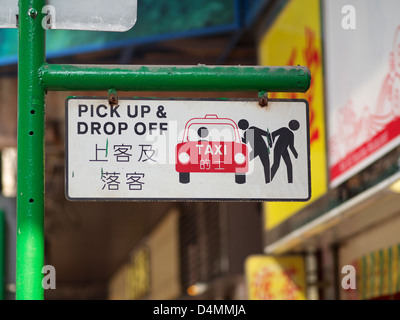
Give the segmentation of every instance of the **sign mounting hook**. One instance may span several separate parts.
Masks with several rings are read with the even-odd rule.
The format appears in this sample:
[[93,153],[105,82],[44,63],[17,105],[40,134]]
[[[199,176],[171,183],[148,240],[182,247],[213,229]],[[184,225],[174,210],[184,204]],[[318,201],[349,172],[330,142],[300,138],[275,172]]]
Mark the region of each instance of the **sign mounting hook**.
[[259,105],[263,107],[268,106],[268,92],[266,91],[259,91],[258,100],[259,98]]
[[109,89],[108,92],[108,101],[110,105],[117,105],[118,103],[118,99],[119,101],[116,89]]

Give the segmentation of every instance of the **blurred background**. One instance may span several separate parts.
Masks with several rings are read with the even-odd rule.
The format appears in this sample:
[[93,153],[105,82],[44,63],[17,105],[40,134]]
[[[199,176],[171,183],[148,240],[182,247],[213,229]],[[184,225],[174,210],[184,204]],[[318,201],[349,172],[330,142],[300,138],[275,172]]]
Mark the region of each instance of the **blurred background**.
[[[306,93],[270,93],[269,98],[305,98],[309,101],[312,199],[305,203],[251,202],[75,202],[65,199],[65,99],[70,95],[106,96],[108,92],[49,92],[46,97],[46,145],[45,264],[54,266],[56,271],[56,289],[45,290],[45,299],[238,299],[287,300],[298,299],[325,300],[348,299],[400,299],[400,160],[400,25],[398,0],[203,0],[190,1],[166,0],[138,0],[137,21],[132,29],[124,33],[60,30],[47,30],[47,59],[49,63],[84,64],[181,65],[299,65],[309,67],[312,76],[311,87]],[[16,178],[17,166],[17,29],[0,29],[0,178],[0,299],[15,299]],[[198,97],[257,98],[252,93],[150,92],[118,92],[119,97]]]

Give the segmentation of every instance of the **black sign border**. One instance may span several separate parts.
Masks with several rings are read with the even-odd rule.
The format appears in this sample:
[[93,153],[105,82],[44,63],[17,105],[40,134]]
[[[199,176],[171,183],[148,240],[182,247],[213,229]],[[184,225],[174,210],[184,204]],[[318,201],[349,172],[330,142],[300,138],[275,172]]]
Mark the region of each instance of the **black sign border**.
[[[64,159],[65,165],[65,196],[67,200],[79,202],[97,202],[101,201],[106,202],[308,202],[311,198],[311,175],[310,152],[309,104],[306,99],[269,99],[268,102],[304,102],[306,106],[307,126],[307,135],[309,139],[307,139],[307,162],[308,172],[307,176],[308,180],[308,197],[304,198],[287,198],[283,199],[269,198],[203,198],[125,198],[82,198],[70,197],[68,194],[69,187],[68,182],[68,171],[69,173],[68,160],[69,155],[68,148],[68,129],[69,125],[68,114],[68,101],[82,99],[91,100],[108,100],[108,97],[100,96],[68,96],[65,101],[65,143],[64,147],[65,151],[65,155]],[[119,97],[119,100],[145,100],[168,101],[174,100],[187,101],[233,101],[254,102],[258,102],[258,99],[253,99],[249,98],[245,99],[241,98],[181,98],[133,97]]]

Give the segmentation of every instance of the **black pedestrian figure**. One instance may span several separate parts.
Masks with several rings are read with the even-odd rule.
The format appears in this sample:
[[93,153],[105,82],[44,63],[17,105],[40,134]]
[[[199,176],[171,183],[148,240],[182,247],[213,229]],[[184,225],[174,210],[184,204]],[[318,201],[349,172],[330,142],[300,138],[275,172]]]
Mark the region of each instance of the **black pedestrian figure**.
[[275,144],[274,149],[274,161],[271,170],[271,180],[273,179],[279,167],[281,158],[283,158],[286,165],[287,173],[288,183],[293,183],[293,171],[292,164],[288,150],[289,147],[293,154],[296,159],[298,158],[298,154],[294,146],[294,135],[292,131],[296,131],[300,126],[299,122],[296,120],[291,120],[289,123],[289,128],[283,127],[277,130],[272,133],[272,141],[274,141],[275,137],[279,136]]
[[[269,158],[270,150],[268,149],[272,147],[272,140],[269,131],[265,131],[259,128],[253,126],[249,127],[248,120],[243,119],[238,122],[239,128],[244,131],[242,140],[244,144],[250,143],[252,150],[250,153],[250,161],[257,157],[259,157],[264,169],[265,183],[269,183],[271,181],[270,174],[270,162]],[[265,142],[263,135],[267,138],[268,146]]]

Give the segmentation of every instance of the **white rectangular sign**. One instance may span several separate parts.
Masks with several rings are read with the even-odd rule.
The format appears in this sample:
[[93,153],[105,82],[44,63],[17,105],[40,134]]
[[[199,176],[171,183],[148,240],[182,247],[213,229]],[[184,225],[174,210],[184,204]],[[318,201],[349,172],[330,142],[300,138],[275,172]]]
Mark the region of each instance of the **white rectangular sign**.
[[[45,5],[41,8],[35,8],[37,12],[41,11],[46,16],[42,18],[41,23],[44,29],[50,29],[81,30],[96,31],[103,31],[124,32],[130,30],[135,24],[137,20],[137,0],[87,0],[83,1],[79,0],[46,0]],[[18,0],[3,0],[0,4],[0,28],[17,28],[17,16],[19,13],[18,4]]]
[[193,100],[171,99],[165,100],[149,99],[119,98],[119,105],[110,105],[107,98],[70,97],[66,101],[66,197],[71,200],[205,200],[306,201],[310,198],[309,119],[308,103],[304,100],[270,100],[268,106],[262,108],[256,100]]
[[324,4],[325,50],[325,69],[327,89],[327,96],[329,159],[330,187],[335,188],[365,168],[400,144],[400,22],[399,18],[400,0],[340,0],[332,1],[326,0]]
[[0,4],[0,28],[17,28],[17,16],[19,12],[18,9],[18,0],[3,0]]
[[41,11],[47,15],[41,25],[47,29],[87,30],[92,31],[102,31],[125,32],[131,29],[135,24],[137,20],[137,0],[115,0],[111,1],[105,0],[87,0],[83,1],[79,0],[46,0],[46,5]]

